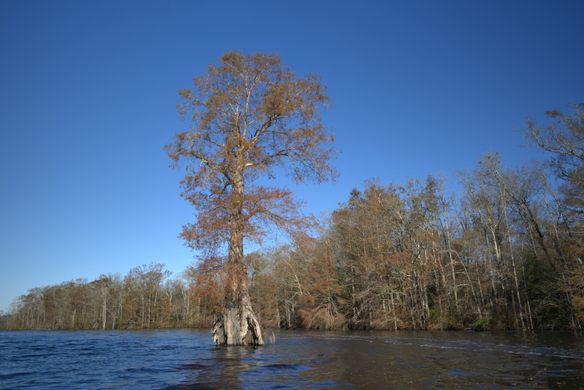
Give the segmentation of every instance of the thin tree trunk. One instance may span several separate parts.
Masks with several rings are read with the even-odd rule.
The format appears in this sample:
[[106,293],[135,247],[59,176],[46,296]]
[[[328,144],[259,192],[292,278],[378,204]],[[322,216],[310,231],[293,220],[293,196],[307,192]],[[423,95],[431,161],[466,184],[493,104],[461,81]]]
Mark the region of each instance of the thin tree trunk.
[[516,268],[515,259],[514,257],[512,243],[510,229],[507,213],[506,207],[503,208],[504,214],[505,222],[507,230],[507,236],[509,248],[509,252],[511,261],[512,268],[515,287],[516,293],[519,309],[519,313],[521,324],[522,330],[525,330],[525,325],[524,321],[523,310],[518,278]]
[[104,292],[104,295],[102,303],[102,328],[104,331],[106,327],[107,315],[107,299]]

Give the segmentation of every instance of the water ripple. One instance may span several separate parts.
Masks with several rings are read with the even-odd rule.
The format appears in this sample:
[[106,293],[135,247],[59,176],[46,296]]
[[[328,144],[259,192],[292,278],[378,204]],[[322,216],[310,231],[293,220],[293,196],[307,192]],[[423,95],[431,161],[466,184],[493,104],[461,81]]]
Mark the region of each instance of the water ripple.
[[88,389],[120,389],[133,388],[156,389],[203,389],[226,388],[232,389],[319,388],[483,388],[488,387],[581,388],[584,381],[584,342],[581,337],[559,334],[524,337],[513,334],[484,334],[461,332],[428,333],[414,332],[329,333],[323,332],[278,332],[278,343],[258,348],[214,347],[207,331],[183,330],[156,331],[74,332],[0,332],[0,388],[13,389]]

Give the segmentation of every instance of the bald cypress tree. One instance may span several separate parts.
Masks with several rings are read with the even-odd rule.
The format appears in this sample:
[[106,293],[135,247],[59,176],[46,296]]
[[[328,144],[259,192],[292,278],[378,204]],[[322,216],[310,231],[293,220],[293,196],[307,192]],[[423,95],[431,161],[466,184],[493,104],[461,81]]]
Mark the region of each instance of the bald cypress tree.
[[194,79],[192,88],[180,90],[181,102],[178,110],[189,120],[190,128],[176,134],[175,142],[167,147],[172,160],[185,162],[186,175],[182,183],[184,190],[183,196],[196,207],[196,222],[183,227],[182,236],[191,247],[211,256],[224,255],[225,294],[223,310],[213,328],[213,336],[216,343],[224,345],[262,345],[263,339],[260,324],[252,308],[248,290],[247,271],[244,262],[244,243],[251,241],[258,241],[274,226],[286,229],[302,223],[290,190],[258,184],[258,178],[275,178],[281,172],[288,172],[298,183],[310,179],[319,182],[329,179],[334,172],[329,164],[332,138],[326,131],[317,112],[327,100],[324,87],[315,76],[299,77],[281,63],[279,56],[264,54],[245,55],[238,52],[228,52],[223,55],[218,65],[210,65],[206,73]]

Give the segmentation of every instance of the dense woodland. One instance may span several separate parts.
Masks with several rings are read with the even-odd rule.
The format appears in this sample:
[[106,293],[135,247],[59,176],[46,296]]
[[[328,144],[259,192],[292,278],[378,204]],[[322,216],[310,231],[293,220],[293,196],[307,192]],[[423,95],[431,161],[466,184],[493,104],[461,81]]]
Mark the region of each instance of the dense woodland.
[[[353,190],[328,219],[309,232],[294,234],[289,244],[268,251],[251,253],[245,257],[253,306],[262,324],[269,327],[322,329],[452,329],[581,330],[584,322],[584,105],[580,105],[571,113],[549,112],[549,126],[543,128],[529,122],[526,133],[533,143],[548,152],[549,160],[515,169],[504,168],[496,155],[488,155],[480,161],[475,169],[460,175],[461,191],[456,197],[445,194],[440,181],[433,178],[401,184],[367,183],[363,188]],[[225,278],[222,257],[207,257],[174,278],[160,263],[133,268],[126,276],[105,275],[93,281],[78,280],[31,290],[16,300],[10,312],[0,317],[0,327],[22,329],[109,329],[211,326],[222,305]]]

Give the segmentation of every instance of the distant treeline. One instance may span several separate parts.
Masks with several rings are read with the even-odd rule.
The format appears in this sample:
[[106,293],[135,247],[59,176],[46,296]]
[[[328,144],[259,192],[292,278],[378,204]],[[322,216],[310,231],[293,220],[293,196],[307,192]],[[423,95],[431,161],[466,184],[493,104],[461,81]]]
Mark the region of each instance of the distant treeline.
[[[333,212],[328,221],[323,221],[318,234],[296,234],[290,245],[267,252],[249,254],[246,259],[249,268],[250,290],[254,307],[265,327],[336,329],[568,329],[581,330],[584,319],[584,196],[584,109],[579,105],[573,117],[550,111],[554,123],[543,130],[530,123],[529,135],[534,142],[552,154],[549,162],[516,169],[504,169],[496,155],[486,156],[474,171],[461,176],[462,190],[457,198],[445,196],[439,181],[431,177],[421,182],[385,186],[374,182],[352,192],[347,201]],[[93,282],[77,281],[31,290],[16,301],[11,312],[1,317],[0,327],[23,329],[101,329],[210,326],[222,304],[224,278],[221,257],[211,257],[199,262],[178,278],[170,279],[163,265],[156,264],[135,268],[125,276],[103,276]]]
[[184,279],[168,279],[169,273],[162,264],[152,264],[134,268],[123,278],[119,275],[103,275],[91,282],[80,279],[52,286],[31,289],[28,293],[19,297],[14,304],[10,313],[1,317],[0,326],[5,328],[28,329],[109,329],[190,326],[197,314],[191,304],[197,303]]

